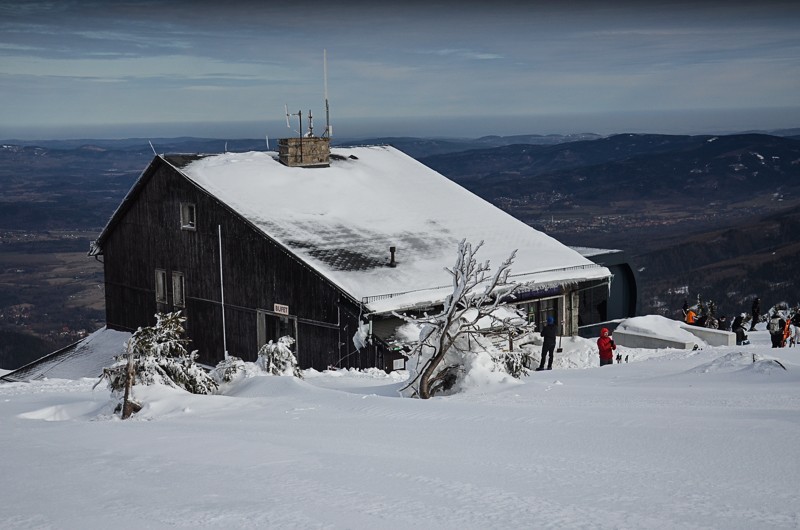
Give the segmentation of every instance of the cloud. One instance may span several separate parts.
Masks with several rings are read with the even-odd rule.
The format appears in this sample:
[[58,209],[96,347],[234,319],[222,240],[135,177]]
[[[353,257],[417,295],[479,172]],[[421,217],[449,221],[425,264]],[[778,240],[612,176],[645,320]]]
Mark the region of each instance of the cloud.
[[504,56],[496,53],[482,52],[478,52],[467,49],[453,49],[443,48],[445,49],[426,50],[417,52],[424,55],[430,55],[446,57],[455,57],[470,60],[489,60],[502,59]]

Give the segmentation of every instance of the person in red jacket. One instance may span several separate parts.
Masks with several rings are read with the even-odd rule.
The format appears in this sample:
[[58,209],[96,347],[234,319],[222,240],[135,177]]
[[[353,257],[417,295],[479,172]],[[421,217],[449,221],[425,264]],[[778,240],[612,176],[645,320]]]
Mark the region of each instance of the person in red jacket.
[[613,364],[613,352],[616,348],[614,341],[610,338],[608,328],[602,328],[601,330],[600,337],[597,342],[598,346],[600,361],[600,366],[611,364]]

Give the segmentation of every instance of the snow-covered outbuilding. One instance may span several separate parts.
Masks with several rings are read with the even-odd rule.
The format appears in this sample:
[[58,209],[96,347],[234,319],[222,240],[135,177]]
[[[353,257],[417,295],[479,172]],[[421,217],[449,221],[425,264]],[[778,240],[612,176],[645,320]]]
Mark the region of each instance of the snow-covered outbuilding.
[[[400,356],[385,343],[393,330],[392,312],[433,310],[453,289],[444,268],[454,266],[459,241],[484,242],[478,257],[497,266],[517,249],[510,280],[524,284],[513,303],[519,304],[532,321],[540,322],[553,315],[564,321],[564,334],[577,334],[580,293],[591,289],[599,300],[608,296],[609,270],[516,219],[396,149],[386,146],[331,148],[328,163],[307,167],[287,165],[276,152],[259,152],[155,156],[111,218],[89,253],[104,262],[107,328],[126,332],[154,323],[155,312],[181,310],[186,317],[186,331],[203,363],[214,365],[227,353],[253,361],[260,346],[285,334],[294,337],[300,367],[392,367]],[[373,339],[365,346],[354,338],[358,330],[368,330]]]

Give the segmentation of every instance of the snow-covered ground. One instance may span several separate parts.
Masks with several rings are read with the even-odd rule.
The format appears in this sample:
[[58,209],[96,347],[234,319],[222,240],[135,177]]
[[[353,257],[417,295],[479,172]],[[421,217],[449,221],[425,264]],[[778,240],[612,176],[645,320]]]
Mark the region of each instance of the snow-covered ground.
[[396,397],[403,375],[378,372],[307,372],[304,379],[263,376],[248,378],[226,388],[224,395],[196,396],[162,387],[136,388],[136,395],[147,405],[132,421],[122,421],[111,415],[109,394],[103,384],[93,391],[94,380],[55,380],[0,385],[0,498],[3,528],[397,528],[747,528],[797,528],[800,524],[800,348],[770,349],[766,331],[750,333],[752,345],[684,351],[619,349],[630,363],[599,368],[592,341],[566,339],[552,371],[534,373],[518,381],[424,401]]

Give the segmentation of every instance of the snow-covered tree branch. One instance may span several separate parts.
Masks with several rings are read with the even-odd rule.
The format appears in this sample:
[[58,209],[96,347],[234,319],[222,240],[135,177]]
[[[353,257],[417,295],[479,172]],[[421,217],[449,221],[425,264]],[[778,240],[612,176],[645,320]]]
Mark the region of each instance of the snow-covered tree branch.
[[450,389],[464,374],[473,346],[480,346],[482,341],[487,343],[484,349],[491,346],[483,336],[477,333],[478,322],[492,319],[499,321],[493,314],[515,290],[518,286],[507,281],[515,255],[515,250],[492,274],[489,262],[479,262],[476,256],[484,242],[474,247],[463,239],[459,244],[458,253],[454,267],[446,270],[451,275],[453,291],[445,300],[442,310],[438,314],[415,317],[395,314],[408,322],[420,326],[419,340],[411,353],[411,381],[402,391],[406,395],[427,399],[440,392]]

